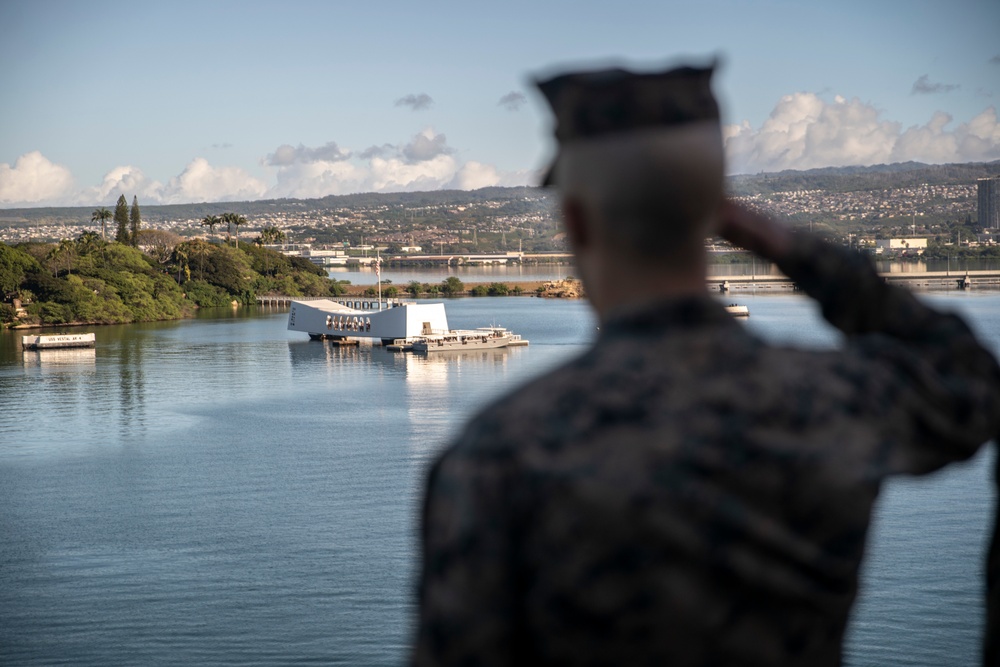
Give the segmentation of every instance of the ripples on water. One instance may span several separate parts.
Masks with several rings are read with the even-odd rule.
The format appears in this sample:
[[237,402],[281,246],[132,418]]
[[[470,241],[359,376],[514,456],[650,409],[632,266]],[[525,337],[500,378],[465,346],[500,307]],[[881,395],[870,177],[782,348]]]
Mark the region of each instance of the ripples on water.
[[[221,311],[183,322],[97,328],[97,350],[22,354],[8,332],[0,340],[0,664],[399,664],[404,661],[412,612],[416,512],[426,463],[471,412],[501,392],[581,351],[596,329],[585,303],[506,298],[448,302],[452,326],[467,327],[497,322],[530,338],[531,347],[426,358],[367,347],[337,349],[284,330],[285,314]],[[927,480],[902,480],[888,486],[876,520],[863,592],[851,633],[847,662],[854,665],[974,664],[981,628],[981,557],[991,495],[986,454]],[[739,296],[753,311],[748,326],[769,338],[817,346],[835,345],[838,338],[800,296]],[[1000,295],[935,295],[934,300],[968,312],[981,332],[1000,351]]]

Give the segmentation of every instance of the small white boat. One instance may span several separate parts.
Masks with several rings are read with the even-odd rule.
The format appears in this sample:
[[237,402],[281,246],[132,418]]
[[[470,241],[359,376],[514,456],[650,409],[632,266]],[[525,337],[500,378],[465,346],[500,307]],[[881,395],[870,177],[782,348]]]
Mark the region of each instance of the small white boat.
[[92,348],[96,346],[96,337],[94,333],[85,333],[83,334],[68,334],[28,335],[22,336],[22,349],[34,350],[77,348]]
[[452,330],[442,333],[428,334],[414,340],[412,344],[412,351],[416,353],[425,353],[461,350],[490,349],[521,346],[528,346],[528,341],[502,327],[482,327],[472,330]]
[[740,305],[733,303],[725,306],[726,311],[731,315],[738,317],[749,317],[749,311],[748,307],[744,305]]

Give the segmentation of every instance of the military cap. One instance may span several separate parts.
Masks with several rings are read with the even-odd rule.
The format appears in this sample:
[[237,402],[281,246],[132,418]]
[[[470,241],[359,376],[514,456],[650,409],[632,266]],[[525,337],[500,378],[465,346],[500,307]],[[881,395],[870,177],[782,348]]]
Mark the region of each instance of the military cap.
[[[535,83],[552,108],[556,119],[555,136],[560,146],[574,141],[616,133],[661,126],[674,126],[697,121],[720,120],[719,107],[709,85],[715,65],[703,68],[686,66],[653,73],[638,73],[618,68],[564,74]],[[542,185],[553,184],[554,163],[546,172]]]

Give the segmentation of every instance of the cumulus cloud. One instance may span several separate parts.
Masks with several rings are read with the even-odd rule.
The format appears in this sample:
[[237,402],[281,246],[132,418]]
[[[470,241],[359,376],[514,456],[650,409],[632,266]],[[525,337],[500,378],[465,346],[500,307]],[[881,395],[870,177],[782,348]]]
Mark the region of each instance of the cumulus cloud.
[[954,84],[932,83],[929,79],[929,75],[925,74],[919,77],[912,87],[911,94],[929,94],[950,92],[959,88],[959,86]]
[[1000,157],[1000,126],[995,108],[991,107],[968,122],[952,127],[953,118],[939,111],[924,125],[903,129],[900,123],[882,119],[878,109],[857,99],[847,100],[839,95],[830,103],[811,93],[797,93],[782,98],[760,128],[752,128],[748,122],[724,127],[723,131],[730,173],[747,173],[838,166],[865,165],[913,160],[934,163],[994,160]]
[[98,185],[77,189],[71,173],[67,168],[53,163],[36,151],[20,157],[13,167],[0,163],[0,204],[9,206],[18,205],[85,206],[108,205],[120,195],[135,196],[143,203],[162,204],[186,203],[204,201],[226,201],[259,199],[267,192],[267,186],[239,167],[215,167],[202,157],[194,158],[180,173],[165,184],[150,178],[136,166],[118,166],[108,171]]
[[158,198],[161,203],[177,203],[211,201],[229,201],[248,200],[262,198],[268,187],[261,181],[251,176],[244,170],[238,167],[214,167],[203,158],[198,157],[191,161],[179,175],[171,179],[162,189]]
[[410,164],[430,160],[442,155],[446,155],[454,152],[447,144],[445,134],[435,134],[432,129],[427,129],[417,135],[407,144],[402,149],[402,154]]
[[395,106],[399,107],[402,106],[409,107],[414,111],[423,110],[429,108],[433,103],[433,99],[425,93],[409,94],[396,100]]
[[509,111],[517,111],[528,101],[525,95],[516,91],[511,91],[500,98],[498,102],[498,106],[502,106]]
[[286,166],[296,163],[325,162],[347,160],[350,156],[350,152],[341,150],[335,142],[329,142],[325,145],[315,148],[310,148],[300,144],[297,148],[287,144],[279,146],[276,150],[265,158],[264,163],[271,166]]
[[381,146],[372,146],[359,153],[358,157],[364,160],[368,160],[374,157],[382,157],[396,152],[396,147],[391,144],[386,143]]
[[99,185],[86,188],[78,193],[73,198],[73,203],[81,205],[87,205],[115,200],[121,193],[130,193],[144,201],[152,200],[159,202],[163,187],[161,183],[150,179],[139,168],[132,166],[118,166],[107,172]]
[[62,200],[70,194],[75,186],[72,174],[68,168],[51,162],[38,151],[33,151],[18,157],[13,166],[0,162],[0,203],[8,205],[36,204]]
[[342,151],[346,159],[304,161],[267,159],[266,164],[275,168],[276,185],[269,190],[266,196],[306,198],[365,191],[380,192],[434,190],[444,188],[474,189],[494,185],[524,185],[535,180],[530,172],[503,172],[490,165],[474,161],[460,163],[456,157],[457,151],[447,144],[446,135],[427,128],[404,143],[375,145],[359,152]]

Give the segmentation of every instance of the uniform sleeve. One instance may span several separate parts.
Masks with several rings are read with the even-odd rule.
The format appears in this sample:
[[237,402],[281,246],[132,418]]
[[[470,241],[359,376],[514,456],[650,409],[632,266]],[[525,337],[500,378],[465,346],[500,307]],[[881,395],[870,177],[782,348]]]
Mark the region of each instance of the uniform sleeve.
[[510,471],[509,457],[499,453],[481,452],[469,447],[468,435],[463,442],[447,451],[430,471],[422,518],[423,561],[418,588],[419,608],[416,642],[413,658],[413,665],[512,665],[518,615],[512,554],[514,530],[509,489]]
[[866,256],[803,234],[793,241],[793,249],[778,264],[780,269],[820,304],[824,317],[848,336],[848,347],[861,361],[865,377],[857,383],[864,388],[865,408],[877,416],[886,445],[879,473],[923,473],[974,454],[983,443],[1000,433],[1000,370],[992,354],[980,344],[964,321],[956,315],[938,312],[918,300],[909,290],[887,284],[877,273]]

